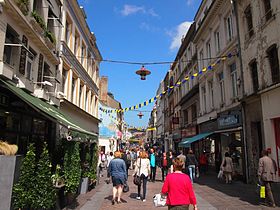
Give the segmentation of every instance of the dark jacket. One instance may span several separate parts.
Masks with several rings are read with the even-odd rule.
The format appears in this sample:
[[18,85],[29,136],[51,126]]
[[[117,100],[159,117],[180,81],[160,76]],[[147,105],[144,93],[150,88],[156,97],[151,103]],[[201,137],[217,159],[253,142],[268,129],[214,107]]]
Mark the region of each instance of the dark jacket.
[[198,163],[194,154],[187,154],[186,159],[186,166],[193,165],[197,166],[198,164]]

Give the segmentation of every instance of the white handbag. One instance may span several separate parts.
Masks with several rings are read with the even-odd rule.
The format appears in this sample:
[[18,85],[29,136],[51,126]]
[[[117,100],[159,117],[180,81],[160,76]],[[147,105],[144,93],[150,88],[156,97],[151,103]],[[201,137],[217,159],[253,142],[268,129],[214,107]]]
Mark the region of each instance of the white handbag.
[[223,178],[223,172],[224,171],[220,170],[217,177],[218,178],[220,179]]
[[154,206],[158,207],[162,207],[166,205],[166,197],[161,197],[163,196],[159,193],[160,194],[156,194],[153,196],[153,200]]

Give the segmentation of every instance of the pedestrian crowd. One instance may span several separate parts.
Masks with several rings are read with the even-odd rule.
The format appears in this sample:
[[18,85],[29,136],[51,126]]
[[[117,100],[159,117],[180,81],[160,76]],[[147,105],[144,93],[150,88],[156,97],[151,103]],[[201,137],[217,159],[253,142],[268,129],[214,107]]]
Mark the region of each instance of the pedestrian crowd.
[[[183,150],[179,151],[179,155],[174,155],[173,151],[163,152],[154,148],[142,148],[139,147],[128,150],[123,150],[111,152],[107,156],[101,151],[99,157],[99,170],[100,176],[103,176],[104,169],[107,168],[107,183],[113,182],[113,192],[112,205],[118,204],[122,202],[121,197],[122,193],[129,191],[129,187],[127,183],[129,169],[133,170],[133,181],[137,186],[137,196],[134,198],[146,203],[147,191],[147,186],[148,182],[152,183],[156,181],[157,166],[161,169],[161,180],[163,184],[160,197],[168,207],[168,209],[177,210],[182,210],[189,209],[189,205],[192,205],[194,210],[197,210],[197,203],[192,184],[201,175],[207,173],[208,167],[208,158],[205,151],[201,154],[197,160],[193,151],[189,148],[188,154],[184,154]],[[276,162],[268,156],[268,152],[264,150],[260,159],[258,172],[259,184],[265,186],[265,203],[272,207],[276,207],[271,188],[271,184],[277,181],[277,169]],[[234,167],[232,159],[229,152],[225,152],[224,157],[221,162],[218,178],[223,178],[226,184],[231,184],[233,179]],[[156,201],[157,197],[155,194],[154,198]]]

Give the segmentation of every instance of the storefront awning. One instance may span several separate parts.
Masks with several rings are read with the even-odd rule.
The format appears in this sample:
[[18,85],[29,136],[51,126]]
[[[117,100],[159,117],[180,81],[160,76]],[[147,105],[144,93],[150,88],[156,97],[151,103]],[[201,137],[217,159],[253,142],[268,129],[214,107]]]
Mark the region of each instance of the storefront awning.
[[0,80],[7,89],[8,89],[36,110],[40,111],[53,119],[58,123],[70,130],[71,136],[73,140],[89,141],[92,142],[97,141],[98,137],[98,135],[94,133],[88,131],[78,126],[78,123],[73,122],[73,120],[59,109],[47,103],[36,97],[35,97],[21,89],[17,87],[12,83],[7,81],[5,81],[0,78]]
[[213,134],[213,132],[208,132],[210,133],[202,133],[197,135],[190,138],[188,138],[182,139],[182,140],[179,144],[180,147],[190,147],[191,143],[198,141],[209,136]]

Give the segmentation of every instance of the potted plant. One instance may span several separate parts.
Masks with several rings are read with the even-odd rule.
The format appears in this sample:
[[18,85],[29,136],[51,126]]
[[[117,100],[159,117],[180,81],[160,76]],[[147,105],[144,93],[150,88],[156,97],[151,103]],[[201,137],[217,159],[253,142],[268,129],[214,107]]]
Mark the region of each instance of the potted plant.
[[32,19],[30,20],[31,26],[32,24],[33,29],[41,35],[44,35],[44,33],[46,29],[46,25],[42,17],[34,10],[35,11],[32,11],[31,15]]
[[21,167],[19,181],[14,185],[13,190],[13,203],[14,209],[32,209],[34,205],[34,202],[36,198],[36,190],[35,192],[36,184],[36,179],[35,174],[36,164],[35,149],[33,144],[29,144],[28,151],[24,159]]
[[23,14],[23,15],[27,16],[29,12],[29,0],[16,0],[16,2],[19,8]]
[[35,209],[50,209],[55,206],[56,200],[56,192],[52,182],[51,173],[51,164],[48,151],[47,149],[47,145],[48,144],[44,143],[43,150],[40,156],[40,158],[37,164],[37,169],[35,173],[35,181],[36,185],[35,192],[35,198],[34,203],[33,205]]
[[65,186],[65,190],[67,202],[69,204],[73,202],[77,193],[78,188],[80,183],[81,175],[80,155],[79,154],[79,146],[77,142],[67,142],[66,145],[66,149],[64,159],[64,170]]
[[4,209],[11,209],[12,204],[11,199],[12,201],[12,189],[14,184],[18,179],[18,175],[20,170],[20,166],[22,161],[22,156],[18,155],[16,155],[16,153],[18,149],[17,145],[12,145],[6,142],[2,141],[0,141],[0,175],[1,179],[0,184],[0,195],[6,195],[4,196],[0,196],[0,200],[1,208]]

